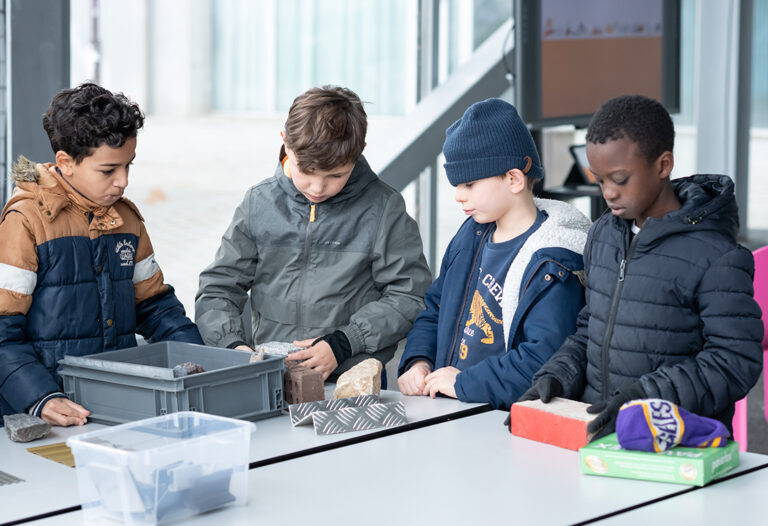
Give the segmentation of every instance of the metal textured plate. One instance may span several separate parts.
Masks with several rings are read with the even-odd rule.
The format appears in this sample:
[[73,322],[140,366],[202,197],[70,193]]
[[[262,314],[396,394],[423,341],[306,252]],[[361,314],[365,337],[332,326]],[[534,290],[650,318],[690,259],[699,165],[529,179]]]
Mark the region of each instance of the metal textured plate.
[[334,411],[345,408],[356,407],[363,407],[378,403],[380,398],[376,395],[363,395],[356,397],[324,400],[290,405],[289,410],[291,422],[293,426],[308,424],[312,421],[312,414],[321,411]]
[[407,423],[404,403],[401,401],[388,403],[371,405],[363,407],[349,407],[331,411],[320,411],[312,413],[312,418],[316,434],[322,435],[367,430],[383,427],[395,427]]
[[73,456],[70,448],[63,442],[30,448],[26,448],[29,452],[57,462],[61,463],[70,467],[75,467],[74,457]]
[[24,482],[24,480],[8,473],[0,471],[0,486],[12,484],[22,482]]

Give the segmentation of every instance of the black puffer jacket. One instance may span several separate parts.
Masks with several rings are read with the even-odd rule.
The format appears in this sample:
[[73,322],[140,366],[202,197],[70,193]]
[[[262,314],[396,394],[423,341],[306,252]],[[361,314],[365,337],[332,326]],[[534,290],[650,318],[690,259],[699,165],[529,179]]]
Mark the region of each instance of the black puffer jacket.
[[640,232],[630,240],[630,224],[610,214],[603,215],[591,228],[584,253],[586,272],[586,305],[578,317],[577,330],[539,371],[533,381],[545,374],[552,374],[564,385],[564,397],[592,403],[639,379],[647,396],[666,399],[700,415],[719,419],[730,429],[735,402],[745,396],[758,379],[762,368],[761,342],[763,333],[760,308],[753,298],[754,261],[751,253],[737,243],[738,217],[731,179],[726,176],[696,175],[672,181],[682,207],[660,219],[648,218]]

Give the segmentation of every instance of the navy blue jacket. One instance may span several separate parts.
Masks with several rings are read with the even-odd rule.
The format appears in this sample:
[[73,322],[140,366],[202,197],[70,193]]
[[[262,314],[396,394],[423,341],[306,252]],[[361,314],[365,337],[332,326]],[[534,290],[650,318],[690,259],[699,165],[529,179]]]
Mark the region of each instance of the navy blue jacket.
[[[506,351],[466,368],[456,377],[455,392],[461,401],[486,402],[498,408],[508,408],[531,384],[532,376],[560,346],[566,337],[574,332],[576,317],[584,302],[580,276],[583,270],[582,251],[590,222],[571,206],[560,202],[536,199],[537,207],[549,216],[524,244],[508,271],[503,290],[502,315],[506,337]],[[479,254],[494,224],[479,224],[469,217],[451,241],[444,255],[439,276],[429,289],[425,297],[426,309],[418,316],[408,337],[398,374],[402,375],[414,361],[423,359],[430,363],[433,370],[447,366],[456,366],[458,359],[457,343],[462,332],[462,315],[473,294],[478,275]],[[517,264],[520,272],[512,268]]]
[[56,171],[54,165],[27,165],[28,171],[17,175],[17,191],[6,206],[0,224],[0,415],[24,412],[35,406],[38,415],[44,398],[61,390],[58,361],[66,355],[82,356],[136,345],[135,332],[150,340],[175,340],[203,344],[197,329],[185,315],[183,307],[163,278],[141,218],[133,204],[123,198],[108,208],[97,205],[78,193]]
[[735,402],[745,396],[758,379],[762,368],[761,342],[763,334],[760,309],[752,297],[754,264],[752,254],[737,243],[738,217],[731,179],[726,176],[697,175],[672,181],[682,208],[659,219],[648,218],[639,233],[630,240],[630,226],[622,219],[605,213],[592,227],[585,251],[587,304],[579,315],[577,331],[536,375],[552,374],[564,385],[565,397],[593,403],[636,381],[640,382],[647,396],[665,399],[699,415],[720,419],[730,430]]

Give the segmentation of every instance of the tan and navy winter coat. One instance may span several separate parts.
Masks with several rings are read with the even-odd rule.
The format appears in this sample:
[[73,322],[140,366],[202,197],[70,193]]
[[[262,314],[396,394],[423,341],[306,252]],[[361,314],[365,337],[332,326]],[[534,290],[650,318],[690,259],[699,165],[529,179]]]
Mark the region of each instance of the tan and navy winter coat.
[[15,168],[16,189],[2,212],[0,227],[0,415],[25,411],[50,394],[59,392],[61,388],[57,374],[58,360],[67,355],[82,356],[136,345],[135,332],[151,340],[179,340],[202,344],[197,328],[186,316],[171,287],[165,284],[140,214],[130,201],[122,199],[109,208],[97,205],[82,195],[63,178],[54,165],[37,165],[23,159]]

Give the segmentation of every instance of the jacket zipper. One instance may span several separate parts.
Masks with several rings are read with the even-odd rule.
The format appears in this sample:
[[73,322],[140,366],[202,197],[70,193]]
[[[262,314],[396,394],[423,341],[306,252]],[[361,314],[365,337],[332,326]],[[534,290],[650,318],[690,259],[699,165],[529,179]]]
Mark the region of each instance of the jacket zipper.
[[602,360],[602,376],[603,380],[602,399],[605,400],[610,396],[610,386],[608,366],[609,358],[608,354],[616,319],[621,294],[624,284],[627,265],[634,251],[637,240],[640,234],[638,232],[634,236],[624,257],[621,261],[616,286],[612,297],[611,308],[604,337],[601,356]]
[[451,346],[451,350],[447,364],[451,367],[456,344],[460,335],[463,315],[466,304],[469,291],[472,284],[472,278],[480,254],[481,254],[484,241],[491,227],[488,227],[480,240],[480,244],[475,256],[469,277],[466,287],[459,318],[456,329],[455,337]]
[[311,236],[316,217],[316,204],[310,204],[309,220],[307,224],[304,248],[304,255],[297,299],[297,315],[296,322],[297,328],[300,332],[302,329],[302,317],[301,312],[303,301],[303,290],[307,272],[306,272],[309,262],[311,243]]

